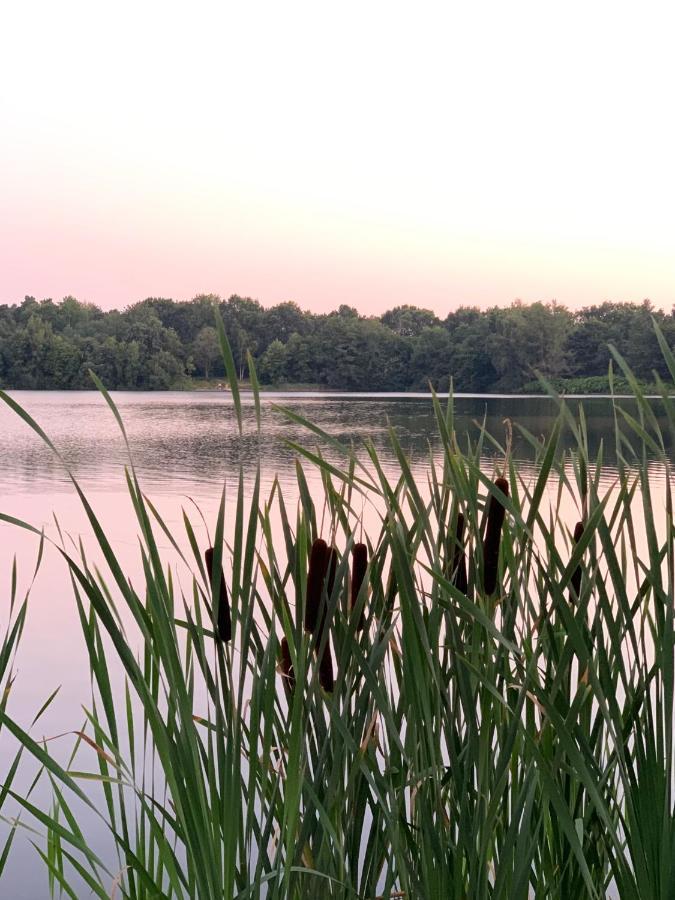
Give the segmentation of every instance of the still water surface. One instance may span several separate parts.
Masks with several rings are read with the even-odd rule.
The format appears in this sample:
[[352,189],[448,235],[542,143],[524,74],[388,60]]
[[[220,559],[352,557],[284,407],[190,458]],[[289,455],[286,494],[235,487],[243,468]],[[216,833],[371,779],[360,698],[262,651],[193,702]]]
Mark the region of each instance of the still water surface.
[[[249,490],[259,462],[264,496],[277,476],[286,501],[291,504],[297,496],[294,441],[316,446],[318,439],[284,416],[274,405],[283,404],[339,439],[358,444],[367,438],[373,441],[386,466],[394,466],[394,457],[387,440],[391,426],[423,478],[430,451],[439,446],[430,397],[385,395],[265,394],[262,399],[262,429],[258,435],[252,401],[244,399],[244,435],[239,435],[229,395],[208,393],[115,393],[114,398],[124,420],[135,465],[143,487],[170,525],[181,531],[181,509],[197,502],[212,523],[224,481],[233,494],[240,466],[244,469]],[[67,573],[55,550],[47,550],[32,591],[28,621],[16,663],[9,712],[26,727],[49,693],[60,684],[60,692],[34,737],[52,736],[81,727],[84,717],[81,707],[91,702],[87,662]],[[139,573],[136,528],[123,474],[129,456],[121,433],[103,398],[96,392],[15,392],[11,394],[37,421],[57,446],[91,501],[126,572]],[[56,538],[56,518],[64,531],[93,547],[93,539],[64,466],[18,416],[2,403],[0,415],[0,511],[31,523]],[[485,419],[489,433],[504,443],[508,419],[540,438],[549,435],[556,413],[555,403],[547,398],[459,396],[455,401],[455,427],[459,437],[477,433],[476,422]],[[0,524],[0,625],[6,626],[13,556],[17,558],[20,593],[28,587],[38,546],[35,537],[10,525]],[[0,892],[17,900],[47,896],[44,868],[26,840],[16,840]],[[605,398],[571,401],[584,404],[592,455],[602,446],[609,479],[616,461],[613,405]],[[4,730],[0,734],[0,782],[4,781],[14,746]],[[529,445],[514,429],[513,453],[523,471],[531,454]],[[488,447],[485,466],[492,469],[500,454]],[[666,476],[662,466],[654,462],[653,477],[656,483]],[[309,486],[318,491],[319,478],[308,469]],[[63,741],[65,754],[73,738],[56,738],[52,749]],[[0,823],[0,843],[7,828]]]
[[[306,438],[307,432],[287,420],[274,407],[282,404],[310,420],[334,436],[347,441],[371,438],[385,459],[393,459],[388,447],[388,426],[394,427],[405,449],[420,461],[438,441],[429,395],[264,394],[262,400],[262,433],[258,436],[252,403],[244,397],[244,436],[238,435],[229,394],[177,393],[113,393],[113,397],[122,414],[139,474],[148,490],[162,494],[193,493],[205,498],[214,496],[224,479],[241,465],[251,469],[259,461],[268,484],[276,473],[283,484],[293,477],[295,453],[286,443]],[[118,427],[102,397],[97,392],[12,392],[12,396],[30,412],[62,452],[66,461],[88,492],[124,491],[122,468],[129,459]],[[0,407],[0,487],[5,495],[43,494],[46,498],[72,489],[62,465],[20,419],[4,405]],[[457,433],[476,432],[475,423],[485,418],[489,432],[503,442],[505,435],[504,420],[511,420],[538,437],[548,435],[555,415],[555,403],[546,397],[459,396],[454,400]],[[612,403],[604,397],[569,401],[573,407],[583,404],[587,418],[591,454],[604,442],[606,463],[615,462]],[[514,455],[527,459],[527,442],[515,432]]]

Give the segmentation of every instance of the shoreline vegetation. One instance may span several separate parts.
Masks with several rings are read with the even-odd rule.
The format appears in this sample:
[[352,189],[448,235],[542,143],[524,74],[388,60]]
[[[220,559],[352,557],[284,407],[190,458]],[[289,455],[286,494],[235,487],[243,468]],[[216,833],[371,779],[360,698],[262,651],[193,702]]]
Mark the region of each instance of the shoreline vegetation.
[[[70,477],[92,527],[88,541],[53,538],[71,582],[89,658],[92,694],[86,722],[65,759],[39,737],[38,721],[54,694],[35,715],[12,705],[12,662],[29,607],[13,595],[0,657],[0,735],[18,746],[0,791],[6,836],[0,871],[11,858],[11,842],[28,836],[42,861],[52,894],[124,898],[298,900],[305,898],[535,900],[672,898],[675,887],[675,603],[675,539],[671,477],[653,491],[649,466],[655,457],[669,472],[672,465],[658,421],[625,360],[614,350],[615,363],[633,391],[637,412],[614,406],[618,472],[608,485],[603,476],[603,452],[590,456],[583,407],[574,412],[555,394],[559,417],[544,440],[519,429],[537,459],[528,476],[520,472],[507,439],[481,431],[476,441],[455,439],[452,401],[433,400],[441,452],[428,459],[427,479],[415,475],[392,429],[393,470],[386,473],[372,443],[343,444],[288,408],[279,412],[307,429],[307,444],[295,444],[299,501],[290,507],[276,483],[265,495],[259,471],[245,492],[243,470],[228,475],[215,522],[207,524],[185,509],[180,533],[151,505],[129,460],[127,485],[136,519],[143,576],[130,580],[74,475]],[[666,387],[675,383],[675,359],[661,331],[654,330],[669,377],[658,385],[669,428],[675,430],[675,407]],[[216,322],[240,434],[243,428],[235,359],[220,320]],[[31,766],[50,795],[45,805],[13,788],[18,767]],[[79,821],[82,810],[109,829],[111,852],[99,856]],[[47,537],[39,528],[0,513],[1,520],[34,534],[39,561]],[[0,392],[3,401],[51,446],[48,437],[12,397]],[[123,432],[123,421],[108,392],[95,380]],[[559,453],[562,430],[572,430],[574,447]],[[480,469],[486,445],[493,449],[493,471]],[[312,496],[306,474],[319,473],[321,490]],[[124,691],[112,688],[122,670]]]
[[638,304],[609,302],[573,311],[555,303],[514,304],[481,310],[461,305],[442,318],[423,308],[402,305],[379,316],[364,316],[346,304],[327,314],[308,313],[292,302],[265,308],[257,301],[235,295],[226,300],[209,293],[184,302],[152,297],[121,310],[105,311],[67,296],[60,303],[28,297],[18,304],[0,306],[0,385],[3,389],[64,390],[91,389],[90,369],[111,390],[208,390],[227,380],[214,319],[214,310],[220,314],[229,338],[236,375],[242,382],[250,378],[248,355],[253,359],[261,388],[380,392],[448,391],[451,383],[457,393],[540,393],[540,375],[560,393],[598,394],[629,391],[628,383],[620,372],[613,387],[607,376],[611,343],[621,355],[644,391],[657,394],[655,373],[663,380],[668,373],[651,324],[655,321],[670,348],[675,347],[675,316],[653,308],[649,301]]

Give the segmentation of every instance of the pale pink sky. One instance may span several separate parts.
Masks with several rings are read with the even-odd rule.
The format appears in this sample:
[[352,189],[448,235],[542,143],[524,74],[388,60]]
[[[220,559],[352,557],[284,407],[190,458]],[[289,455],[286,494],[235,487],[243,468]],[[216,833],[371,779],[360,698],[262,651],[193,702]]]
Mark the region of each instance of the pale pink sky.
[[674,11],[670,4],[566,3],[275,3],[37,2],[7,3],[0,20],[0,302],[19,302],[25,294],[58,299],[69,293],[109,309],[153,295],[187,299],[201,292],[253,295],[267,305],[289,299],[316,311],[347,303],[373,314],[407,301],[444,313],[459,305],[555,299],[570,306],[647,298],[668,309],[675,301],[675,126],[672,113]]

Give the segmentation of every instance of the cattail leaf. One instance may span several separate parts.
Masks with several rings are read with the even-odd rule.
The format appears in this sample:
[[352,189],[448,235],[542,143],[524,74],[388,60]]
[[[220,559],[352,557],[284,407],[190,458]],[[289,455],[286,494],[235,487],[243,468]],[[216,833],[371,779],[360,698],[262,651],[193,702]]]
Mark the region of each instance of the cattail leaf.
[[328,599],[330,599],[334,588],[338,561],[338,555],[336,547],[331,547],[328,553],[328,560],[326,582],[326,591]]
[[260,433],[261,427],[260,385],[257,374],[253,357],[250,351],[247,351],[247,364],[253,395],[258,434]]
[[243,430],[243,421],[241,401],[239,386],[235,363],[230,344],[226,334],[221,314],[217,307],[214,307],[214,312],[218,337],[227,377],[231,392],[238,426],[239,433],[242,434]]
[[464,550],[463,544],[465,525],[464,514],[458,512],[455,536],[455,543],[452,568],[453,575],[452,582],[455,587],[465,595],[468,589],[468,583],[466,559],[466,554]]
[[[580,592],[582,573],[582,566],[579,564],[572,575],[570,582],[570,602],[574,602],[579,598]],[[583,537],[584,529],[584,522],[578,521],[574,529],[573,540],[574,545],[577,545]]]
[[[357,604],[359,596],[366,574],[368,563],[368,549],[366,544],[362,543],[356,543],[352,549],[352,565],[350,599],[350,613],[354,609]],[[366,621],[364,608],[362,608],[357,626],[357,630],[363,630]]]

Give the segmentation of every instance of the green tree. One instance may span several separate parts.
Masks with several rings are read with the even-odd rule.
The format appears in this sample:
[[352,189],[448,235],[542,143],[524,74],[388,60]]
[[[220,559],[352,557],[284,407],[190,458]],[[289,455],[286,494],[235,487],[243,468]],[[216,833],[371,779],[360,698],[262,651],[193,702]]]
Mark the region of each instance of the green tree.
[[450,373],[453,379],[454,390],[465,392],[489,392],[497,381],[497,373],[494,366],[489,344],[492,331],[492,324],[487,314],[480,312],[477,308],[461,307],[447,317],[445,324],[450,336]]
[[424,328],[415,340],[410,366],[413,387],[426,391],[431,383],[435,389],[447,390],[452,366],[450,336],[446,329],[439,325]]
[[572,313],[556,303],[520,303],[483,310],[460,306],[441,323],[431,311],[404,304],[389,311],[380,318],[363,316],[346,303],[330,314],[316,315],[303,311],[295,303],[282,303],[266,310],[255,300],[235,295],[224,301],[216,294],[203,294],[183,303],[166,298],[148,298],[123,310],[104,311],[69,296],[58,302],[26,296],[20,304],[0,306],[0,384],[10,388],[90,388],[89,369],[93,369],[109,388],[164,389],[180,386],[196,360],[197,371],[210,377],[222,365],[214,325],[214,309],[221,310],[240,376],[247,375],[247,349],[255,356],[261,377],[272,384],[283,380],[349,390],[390,390],[425,389],[430,381],[438,388],[446,387],[451,376],[458,391],[519,390],[538,371],[564,388],[566,378],[593,384],[606,377],[612,343],[641,379],[652,380],[654,366],[661,377],[669,378],[652,326],[656,319],[671,347],[675,346],[675,316],[653,308],[652,303],[605,303]]
[[404,337],[418,337],[426,328],[433,328],[441,324],[438,318],[432,311],[418,308],[406,304],[396,307],[382,315],[381,322],[397,334]]
[[205,378],[208,379],[211,368],[221,357],[221,352],[217,332],[214,326],[206,325],[201,328],[192,344],[192,355],[197,366],[203,373]]
[[272,337],[286,344],[293,333],[304,334],[310,330],[313,317],[311,313],[304,313],[296,303],[286,302],[277,305],[268,310],[265,315],[265,323],[266,339]]
[[286,365],[287,355],[285,346],[280,340],[274,339],[260,359],[258,370],[261,381],[267,384],[278,384],[286,380]]
[[568,361],[567,342],[573,323],[572,317],[567,309],[555,303],[534,303],[526,306],[518,300],[506,309],[493,308],[489,315],[492,327],[489,342],[493,365],[498,377],[495,387],[509,391],[533,379],[537,373],[549,378],[558,378],[566,373]]
[[317,368],[313,350],[314,340],[312,336],[303,336],[295,331],[290,337],[285,347],[285,370],[288,381],[301,384],[317,383],[318,379]]

